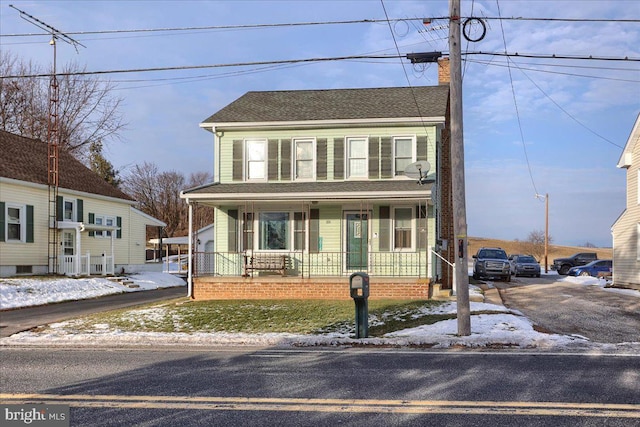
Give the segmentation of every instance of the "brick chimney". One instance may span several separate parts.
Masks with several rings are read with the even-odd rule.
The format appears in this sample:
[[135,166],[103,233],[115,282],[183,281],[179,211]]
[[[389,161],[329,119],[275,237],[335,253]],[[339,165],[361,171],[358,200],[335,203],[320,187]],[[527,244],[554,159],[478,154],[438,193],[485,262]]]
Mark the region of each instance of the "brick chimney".
[[445,85],[450,83],[450,70],[449,57],[443,57],[438,59],[438,81],[439,85]]

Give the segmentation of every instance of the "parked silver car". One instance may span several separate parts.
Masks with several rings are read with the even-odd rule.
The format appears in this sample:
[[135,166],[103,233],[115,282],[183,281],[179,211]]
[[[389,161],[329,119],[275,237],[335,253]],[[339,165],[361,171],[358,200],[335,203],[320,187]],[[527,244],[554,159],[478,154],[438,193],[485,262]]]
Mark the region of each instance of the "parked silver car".
[[510,266],[511,274],[517,277],[519,276],[523,276],[540,277],[541,273],[540,263],[531,255],[514,254],[509,257]]

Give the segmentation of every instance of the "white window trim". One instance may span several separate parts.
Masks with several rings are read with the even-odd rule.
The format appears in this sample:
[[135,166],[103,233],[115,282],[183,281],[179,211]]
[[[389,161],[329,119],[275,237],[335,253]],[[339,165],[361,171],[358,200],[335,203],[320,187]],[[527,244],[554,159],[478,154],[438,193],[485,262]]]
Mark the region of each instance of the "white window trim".
[[[392,215],[391,246],[391,250],[395,252],[414,252],[416,249],[416,241],[417,237],[416,228],[416,216],[415,207],[411,206],[398,206],[392,206]],[[396,238],[395,234],[396,228],[396,209],[410,209],[411,211],[410,217],[411,225],[411,246],[407,248],[396,248],[395,240]]]
[[[116,217],[109,215],[100,215],[94,214],[94,224],[98,225],[97,221],[100,219],[102,220],[102,224],[98,224],[100,225],[107,226],[107,219],[113,220],[111,226],[116,226]],[[108,230],[94,230],[94,238],[111,238],[112,231]]]
[[[77,199],[63,197],[62,210],[63,210],[62,215],[62,217],[63,221],[68,222],[76,222],[77,216]],[[69,202],[72,204],[71,219],[67,219],[65,213],[66,215],[66,203],[68,203]]]
[[404,177],[404,174],[397,175],[397,172],[405,172],[403,171],[396,171],[396,139],[412,139],[412,158],[410,163],[417,162],[417,139],[416,135],[398,135],[392,137],[392,162],[393,176],[396,178],[400,177]]
[[[263,138],[249,138],[244,140],[244,155],[243,164],[245,181],[256,182],[268,181],[268,140]],[[264,150],[263,149],[264,174],[262,178],[249,178],[249,156],[248,143],[254,143],[259,142],[263,144]]]
[[[295,210],[284,210],[271,209],[269,210],[260,210],[253,212],[253,216],[252,223],[253,227],[252,231],[253,237],[253,247],[252,252],[259,253],[281,253],[300,252],[307,253],[308,251],[309,230],[310,230],[309,216],[305,211]],[[260,215],[265,213],[287,213],[289,225],[288,234],[289,249],[260,249]],[[304,215],[305,231],[304,247],[302,250],[298,249],[294,249],[295,241],[295,213],[300,213],[301,211]],[[240,230],[241,242],[243,239],[244,227],[241,226]],[[244,217],[245,213],[242,213],[242,217]]]
[[[26,243],[26,230],[27,226],[26,215],[26,205],[11,203],[6,202],[5,205],[5,243]],[[14,224],[10,220],[8,212],[10,208],[19,210],[19,215],[20,235],[20,239],[9,239],[9,223]]]
[[[301,137],[299,138],[292,138],[292,170],[293,168],[292,175],[294,181],[315,181],[316,177],[316,167],[317,163],[316,152],[316,138],[312,137]],[[312,164],[312,176],[308,178],[297,178],[297,142],[311,142],[312,146],[312,156],[311,160]]]
[[[364,179],[368,179],[369,173],[369,156],[368,158],[369,151],[368,147],[369,141],[369,136],[350,136],[345,138],[345,161],[344,159],[345,167],[345,175],[346,179],[360,180]],[[350,164],[350,145],[353,140],[365,140],[364,160],[364,164],[365,168],[363,176],[352,176]]]

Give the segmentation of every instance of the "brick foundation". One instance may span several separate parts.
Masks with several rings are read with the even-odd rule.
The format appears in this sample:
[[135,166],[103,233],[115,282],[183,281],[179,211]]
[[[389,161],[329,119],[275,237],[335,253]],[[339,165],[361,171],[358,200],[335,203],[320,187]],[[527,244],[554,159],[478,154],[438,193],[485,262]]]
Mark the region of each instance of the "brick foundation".
[[[199,300],[262,299],[316,299],[333,300],[350,299],[349,286],[349,281],[348,277],[321,278],[277,277],[273,276],[249,278],[227,277],[218,277],[212,276],[195,278],[193,288],[193,300]],[[425,279],[405,279],[379,278],[371,277],[370,282],[370,292],[369,299],[396,299],[425,300],[429,298],[429,281]]]

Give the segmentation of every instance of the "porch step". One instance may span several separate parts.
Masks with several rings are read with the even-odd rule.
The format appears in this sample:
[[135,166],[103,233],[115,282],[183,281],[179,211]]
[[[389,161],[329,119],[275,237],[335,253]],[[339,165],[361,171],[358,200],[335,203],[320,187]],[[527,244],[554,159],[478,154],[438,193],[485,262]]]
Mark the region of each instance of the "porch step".
[[139,288],[140,286],[134,283],[134,281],[127,277],[117,276],[119,277],[109,277],[106,279],[118,283],[129,288]]
[[442,285],[438,283],[434,283],[432,286],[432,299],[435,300],[440,300],[442,301],[451,300],[452,296],[452,290],[448,289],[442,289],[441,287]]

